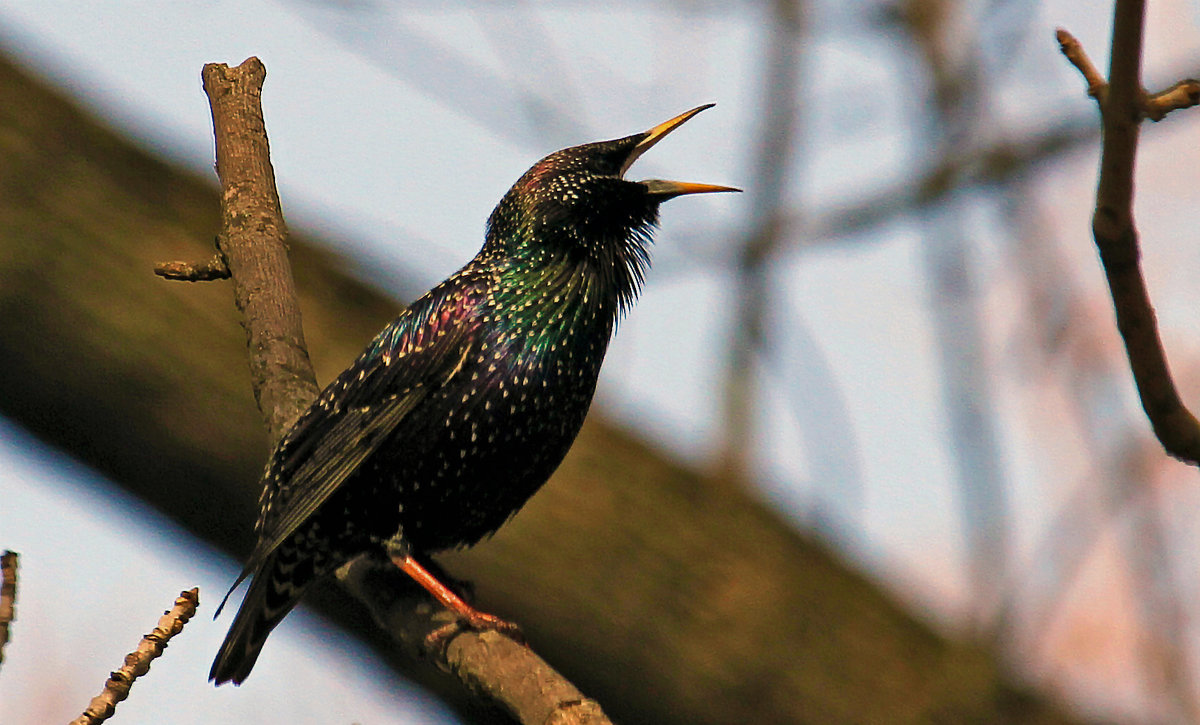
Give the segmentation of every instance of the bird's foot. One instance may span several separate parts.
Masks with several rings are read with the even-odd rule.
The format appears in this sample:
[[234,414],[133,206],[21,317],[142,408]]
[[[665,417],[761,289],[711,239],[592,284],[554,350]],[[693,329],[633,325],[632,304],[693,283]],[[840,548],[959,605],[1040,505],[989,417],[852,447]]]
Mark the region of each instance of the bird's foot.
[[425,643],[429,651],[443,650],[455,635],[465,630],[484,631],[496,631],[525,645],[525,638],[517,625],[494,615],[482,612],[474,608],[444,584],[410,554],[401,552],[391,554],[393,564],[402,570],[430,593],[441,604],[456,615],[455,621],[436,629],[425,637]]
[[425,645],[431,651],[443,650],[456,635],[467,630],[479,632],[495,631],[522,644],[527,644],[525,637],[517,624],[488,613],[471,608],[464,610],[453,610],[457,616],[455,620],[432,631],[425,638]]

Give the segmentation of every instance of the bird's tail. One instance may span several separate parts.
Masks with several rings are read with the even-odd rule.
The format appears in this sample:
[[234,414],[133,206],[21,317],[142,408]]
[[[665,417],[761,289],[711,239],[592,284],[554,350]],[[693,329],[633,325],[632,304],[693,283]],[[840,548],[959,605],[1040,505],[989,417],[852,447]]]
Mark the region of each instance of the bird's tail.
[[210,671],[209,678],[216,686],[230,682],[240,685],[250,673],[269,634],[300,600],[312,577],[297,577],[292,567],[282,567],[277,564],[278,552],[268,557],[256,570],[249,587]]

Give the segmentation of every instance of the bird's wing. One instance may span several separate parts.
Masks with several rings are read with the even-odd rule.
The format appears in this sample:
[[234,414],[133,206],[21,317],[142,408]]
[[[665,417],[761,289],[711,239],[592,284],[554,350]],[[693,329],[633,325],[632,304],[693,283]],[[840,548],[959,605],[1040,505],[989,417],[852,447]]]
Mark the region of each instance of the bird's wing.
[[485,285],[460,275],[440,285],[410,307],[378,335],[353,365],[327,386],[280,443],[267,470],[258,528],[259,541],[247,565],[248,574],[293,534],[341,486],[431,392],[439,390],[460,372],[477,345],[479,310],[486,296]]

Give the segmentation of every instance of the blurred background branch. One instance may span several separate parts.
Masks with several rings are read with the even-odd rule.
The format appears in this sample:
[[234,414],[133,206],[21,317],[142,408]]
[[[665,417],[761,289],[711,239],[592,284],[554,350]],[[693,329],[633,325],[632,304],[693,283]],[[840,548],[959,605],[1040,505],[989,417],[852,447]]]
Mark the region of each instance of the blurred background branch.
[[750,176],[755,180],[756,193],[749,197],[747,233],[739,243],[731,295],[734,305],[731,336],[728,342],[723,407],[719,417],[724,427],[717,468],[729,479],[746,480],[751,473],[759,390],[755,351],[767,344],[768,311],[772,295],[767,267],[782,243],[781,225],[788,191],[796,181],[789,176],[803,140],[798,127],[799,100],[803,93],[801,87],[806,8],[802,0],[774,0],[770,5],[769,35],[763,60],[760,123],[759,142]]
[[[1000,642],[1006,633],[1005,623],[994,621],[1001,586],[1007,577],[1010,527],[1007,510],[1007,482],[999,449],[988,373],[982,315],[972,255],[976,248],[968,242],[967,210],[963,205],[952,203],[925,216],[921,249],[922,277],[929,281],[929,304],[939,361],[942,405],[947,419],[948,448],[952,452],[966,542],[973,626],[985,637]],[[908,0],[897,7],[897,23],[911,37],[928,79],[930,112],[925,144],[933,156],[940,153],[943,167],[950,166],[954,157],[972,148],[978,135],[977,120],[986,116],[983,73],[979,50],[982,41],[966,28],[963,5],[943,0]]]

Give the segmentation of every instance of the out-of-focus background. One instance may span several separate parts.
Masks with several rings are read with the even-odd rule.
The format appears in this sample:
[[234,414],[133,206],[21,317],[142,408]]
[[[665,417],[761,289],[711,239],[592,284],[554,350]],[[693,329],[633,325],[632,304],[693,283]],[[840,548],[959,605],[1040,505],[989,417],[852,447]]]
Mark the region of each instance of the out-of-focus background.
[[[150,274],[155,261],[206,258],[218,223],[209,111],[198,80],[201,65],[259,56],[269,69],[263,102],[313,357],[325,382],[407,301],[452,272],[478,249],[488,211],[531,162],[560,147],[634,133],[703,102],[718,102],[636,164],[630,175],[738,185],[745,195],[679,199],[666,205],[644,296],[617,333],[584,436],[549,486],[495,539],[442,560],[453,573],[475,581],[479,606],[522,622],[534,646],[622,723],[1200,721],[1196,471],[1164,457],[1139,410],[1088,231],[1099,145],[1097,113],[1052,36],[1065,25],[1105,68],[1111,7],[1073,2],[616,1],[607,3],[254,0],[200,3],[0,1],[0,515],[0,546],[23,554],[17,619],[0,674],[0,723],[64,722],[77,714],[181,588],[201,587],[201,612],[119,709],[116,722],[504,722],[383,640],[356,606],[331,587],[277,630],[245,686],[213,689],[204,677],[230,618],[208,619],[250,545],[258,471],[266,454],[228,285],[167,283]],[[1168,353],[1186,401],[1200,402],[1200,329],[1197,324],[1200,113],[1184,111],[1144,130],[1136,185],[1144,261]],[[1200,4],[1176,0],[1149,3],[1144,79],[1153,91],[1198,72]]]

